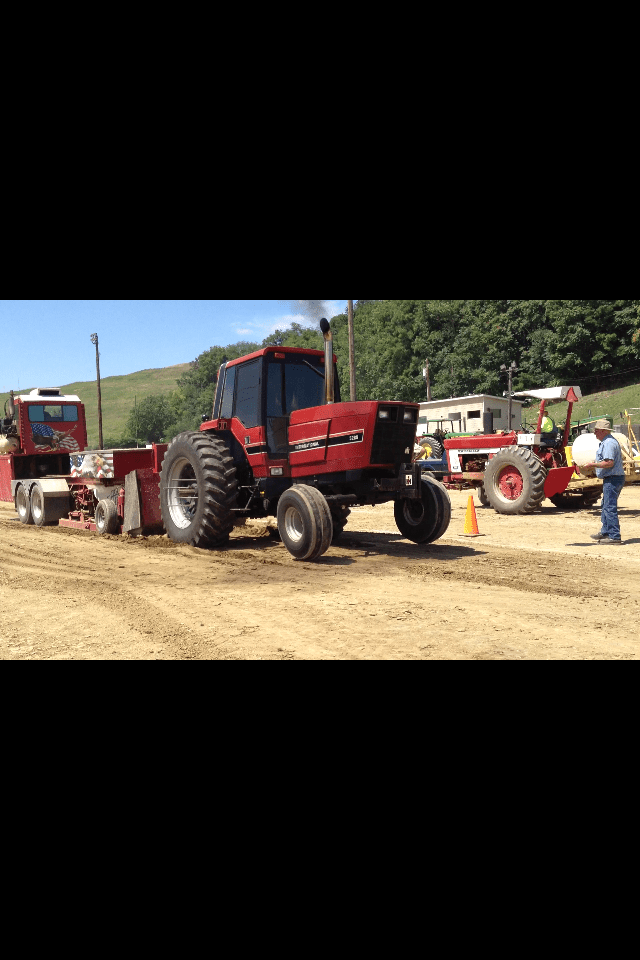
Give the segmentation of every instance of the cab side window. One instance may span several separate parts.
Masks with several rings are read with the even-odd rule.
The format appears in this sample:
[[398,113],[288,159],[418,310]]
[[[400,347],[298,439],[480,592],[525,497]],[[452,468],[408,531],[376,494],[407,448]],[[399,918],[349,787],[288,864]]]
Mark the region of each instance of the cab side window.
[[220,412],[220,417],[226,419],[230,419],[233,413],[233,407],[235,380],[237,367],[232,367],[226,369],[225,377],[225,381]]
[[260,377],[261,363],[257,360],[238,366],[236,396],[235,415],[243,424],[247,428],[259,425],[260,421],[260,389],[261,381]]

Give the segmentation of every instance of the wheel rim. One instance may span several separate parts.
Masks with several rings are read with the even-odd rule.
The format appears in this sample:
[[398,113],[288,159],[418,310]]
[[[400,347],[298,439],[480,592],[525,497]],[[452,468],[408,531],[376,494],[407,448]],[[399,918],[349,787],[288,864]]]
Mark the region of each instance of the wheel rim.
[[103,533],[106,523],[106,519],[104,513],[104,509],[101,505],[102,501],[100,501],[97,505],[95,509],[95,520],[96,526],[99,532]]
[[496,480],[496,485],[499,492],[505,499],[511,501],[519,499],[523,492],[524,487],[522,475],[515,467],[509,465],[503,468],[500,472]]
[[31,505],[32,515],[36,523],[42,518],[43,512],[43,505],[40,493],[37,490],[33,492]]
[[191,462],[186,458],[180,458],[175,461],[169,473],[167,487],[167,505],[172,522],[179,528],[184,529],[190,526],[195,515],[198,503],[198,488],[197,479]]
[[302,538],[304,531],[302,517],[298,510],[294,507],[289,507],[286,512],[285,517],[285,531],[290,541],[299,542]]
[[17,511],[20,517],[24,517],[28,514],[29,500],[23,487],[20,487],[17,494],[16,501]]
[[405,521],[412,526],[417,526],[423,521],[425,513],[423,504],[421,499],[419,500],[408,500],[404,503],[403,514]]

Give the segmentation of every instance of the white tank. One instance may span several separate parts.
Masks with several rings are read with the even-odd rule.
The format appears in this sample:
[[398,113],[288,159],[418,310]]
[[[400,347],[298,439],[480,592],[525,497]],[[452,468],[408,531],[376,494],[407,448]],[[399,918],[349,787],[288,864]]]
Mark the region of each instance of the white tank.
[[578,466],[582,467],[586,463],[594,461],[597,450],[599,446],[599,442],[595,434],[589,433],[585,433],[577,437],[572,446],[572,459]]
[[[577,437],[572,446],[572,456],[573,462],[581,468],[581,473],[585,476],[595,476],[595,471],[594,467],[586,471],[582,469],[584,464],[595,460],[596,453],[600,442],[594,434],[586,433]],[[623,451],[629,454],[630,448],[629,439],[621,433],[612,432],[612,436],[618,441]]]

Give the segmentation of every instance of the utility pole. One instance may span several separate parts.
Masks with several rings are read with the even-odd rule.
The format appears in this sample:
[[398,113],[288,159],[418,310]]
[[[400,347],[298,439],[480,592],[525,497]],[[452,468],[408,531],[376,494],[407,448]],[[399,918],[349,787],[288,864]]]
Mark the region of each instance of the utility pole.
[[508,375],[508,430],[511,431],[512,427],[512,379],[514,373],[518,372],[518,368],[515,361],[511,361],[510,365],[508,368],[503,363],[500,367],[501,375]]
[[353,300],[348,300],[348,323],[349,345],[350,390],[350,401],[356,401],[355,355],[354,326],[354,319]]
[[95,345],[96,349],[97,388],[98,406],[99,441],[99,449],[103,449],[103,437],[102,420],[101,397],[100,371],[99,362],[98,335],[99,334],[95,333],[91,335],[91,342]]
[[426,382],[427,396],[427,401],[430,401],[431,399],[430,378],[429,363],[428,359],[425,359],[425,366],[423,370],[423,375]]

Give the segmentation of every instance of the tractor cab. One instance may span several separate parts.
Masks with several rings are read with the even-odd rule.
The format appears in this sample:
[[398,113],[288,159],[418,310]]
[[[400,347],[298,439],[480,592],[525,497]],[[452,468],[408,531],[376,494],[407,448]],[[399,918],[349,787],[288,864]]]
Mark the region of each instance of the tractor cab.
[[[220,368],[211,420],[200,425],[203,432],[214,431],[223,437],[240,474],[240,482],[250,482],[250,472],[255,477],[265,476],[282,477],[289,475],[291,417],[298,411],[306,410],[311,420],[321,421],[327,419],[320,409],[327,404],[340,401],[340,390],[333,352],[271,346],[239,359],[224,363]],[[325,374],[327,363],[333,366],[331,382],[327,384]]]
[[59,388],[34,388],[30,393],[14,397],[13,392],[5,405],[5,417],[0,422],[0,434],[5,440],[0,445],[0,451],[30,457],[51,454],[76,452],[85,448],[87,440],[84,407],[77,396],[63,394]]
[[[291,414],[298,410],[322,406],[326,401],[325,368],[325,356],[323,352],[296,348],[268,347],[245,358],[225,363],[220,368],[212,418],[216,421],[236,422],[236,429],[242,427],[241,433],[248,435],[245,444],[261,441],[261,447],[271,459],[286,458],[288,451],[288,428]],[[340,395],[337,374],[334,368],[334,396],[339,403]]]

